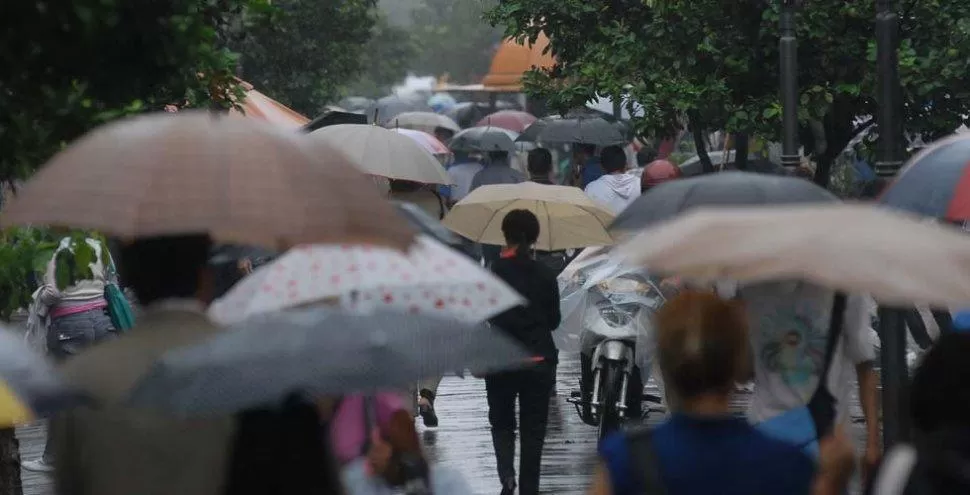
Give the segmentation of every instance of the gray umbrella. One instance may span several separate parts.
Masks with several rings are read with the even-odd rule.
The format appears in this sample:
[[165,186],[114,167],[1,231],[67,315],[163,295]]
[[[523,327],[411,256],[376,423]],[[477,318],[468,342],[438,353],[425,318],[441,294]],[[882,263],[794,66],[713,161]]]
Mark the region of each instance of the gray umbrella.
[[728,206],[819,202],[838,201],[837,196],[805,179],[744,172],[730,171],[667,182],[654,187],[637,199],[618,215],[610,227],[611,230],[634,230],[644,228],[654,223],[670,219],[679,214],[692,208],[702,206]]
[[269,314],[252,318],[232,327],[207,342],[165,354],[134,387],[128,405],[179,414],[226,414],[265,404],[273,404],[296,392],[318,396],[407,387],[419,379],[465,370],[492,371],[523,366],[528,362],[528,354],[502,331],[482,326],[467,326],[452,320],[420,315],[385,312],[362,314],[324,308],[315,308]]
[[467,152],[478,152],[501,151],[508,153],[512,153],[516,152],[515,143],[512,136],[516,135],[514,132],[496,127],[473,127],[464,130],[455,135],[448,143],[449,148],[454,151]]
[[[589,144],[598,146],[625,145],[629,140],[625,135],[625,129],[618,122],[611,122],[599,117],[588,117],[578,116],[574,118],[542,120],[538,121],[524,131],[522,135],[535,136],[534,140],[546,143],[574,143]],[[538,132],[530,131],[531,127],[539,125]],[[520,136],[519,140],[525,140]]]
[[376,123],[380,125],[384,125],[399,114],[406,112],[432,112],[431,108],[425,102],[412,98],[392,95],[378,99],[368,108],[366,113],[369,123],[374,123],[376,114]]

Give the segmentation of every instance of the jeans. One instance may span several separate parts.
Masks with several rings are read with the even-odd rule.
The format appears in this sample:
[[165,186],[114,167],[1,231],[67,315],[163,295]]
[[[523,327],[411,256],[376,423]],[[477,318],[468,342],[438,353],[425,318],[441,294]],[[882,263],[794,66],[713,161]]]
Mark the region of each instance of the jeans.
[[[103,340],[113,338],[118,335],[104,307],[77,313],[63,316],[52,319],[47,335],[47,346],[49,354],[57,361],[62,361],[82,351],[87,347]],[[52,465],[54,460],[51,450],[51,441],[49,433],[42,460]]]
[[499,373],[486,377],[486,387],[490,422],[500,481],[505,486],[515,481],[514,461],[516,420],[515,415],[515,400],[519,400],[519,428],[521,439],[521,453],[518,485],[520,495],[534,495],[538,493],[542,452],[548,419],[550,395],[555,379],[555,367],[548,362],[526,370]]

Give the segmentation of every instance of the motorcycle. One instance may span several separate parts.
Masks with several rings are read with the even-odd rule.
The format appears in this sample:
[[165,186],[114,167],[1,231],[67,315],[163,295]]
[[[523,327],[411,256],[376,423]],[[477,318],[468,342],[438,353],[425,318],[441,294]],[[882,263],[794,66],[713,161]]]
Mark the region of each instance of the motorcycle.
[[651,319],[654,311],[664,303],[664,296],[649,275],[642,270],[619,267],[601,252],[597,255],[577,257],[576,266],[567,267],[560,279],[565,327],[558,343],[562,351],[577,346],[582,358],[583,371],[579,390],[572,392],[568,401],[574,405],[581,419],[587,424],[598,427],[600,439],[619,428],[625,421],[642,419],[642,402],[661,404],[661,397],[643,393],[643,384],[647,381],[652,365],[653,329]]

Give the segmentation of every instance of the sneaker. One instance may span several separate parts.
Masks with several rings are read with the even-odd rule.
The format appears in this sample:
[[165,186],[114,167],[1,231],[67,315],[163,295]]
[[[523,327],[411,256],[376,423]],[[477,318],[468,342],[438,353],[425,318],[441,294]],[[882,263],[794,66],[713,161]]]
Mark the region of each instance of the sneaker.
[[47,473],[53,472],[55,470],[55,466],[42,458],[40,459],[22,462],[22,468],[29,471]]
[[437,427],[439,423],[434,407],[434,394],[426,390],[421,390],[418,405],[418,412],[422,419],[423,423],[426,427]]

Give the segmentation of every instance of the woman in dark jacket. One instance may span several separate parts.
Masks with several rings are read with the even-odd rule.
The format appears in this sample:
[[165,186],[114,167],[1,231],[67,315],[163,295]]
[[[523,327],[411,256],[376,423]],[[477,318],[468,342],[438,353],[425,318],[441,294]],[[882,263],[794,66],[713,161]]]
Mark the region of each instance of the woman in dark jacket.
[[503,495],[511,495],[515,489],[514,453],[515,449],[515,399],[519,400],[519,423],[521,435],[521,452],[519,482],[519,494],[524,495],[538,494],[541,455],[546,431],[550,392],[555,382],[555,366],[558,360],[558,353],[550,333],[560,325],[559,292],[555,274],[546,266],[531,257],[531,249],[539,236],[539,221],[529,210],[511,210],[503,219],[502,228],[507,246],[499,258],[491,266],[492,271],[528,300],[528,305],[515,307],[491,319],[491,323],[507,332],[533,353],[536,363],[525,369],[486,376],[489,417]]

